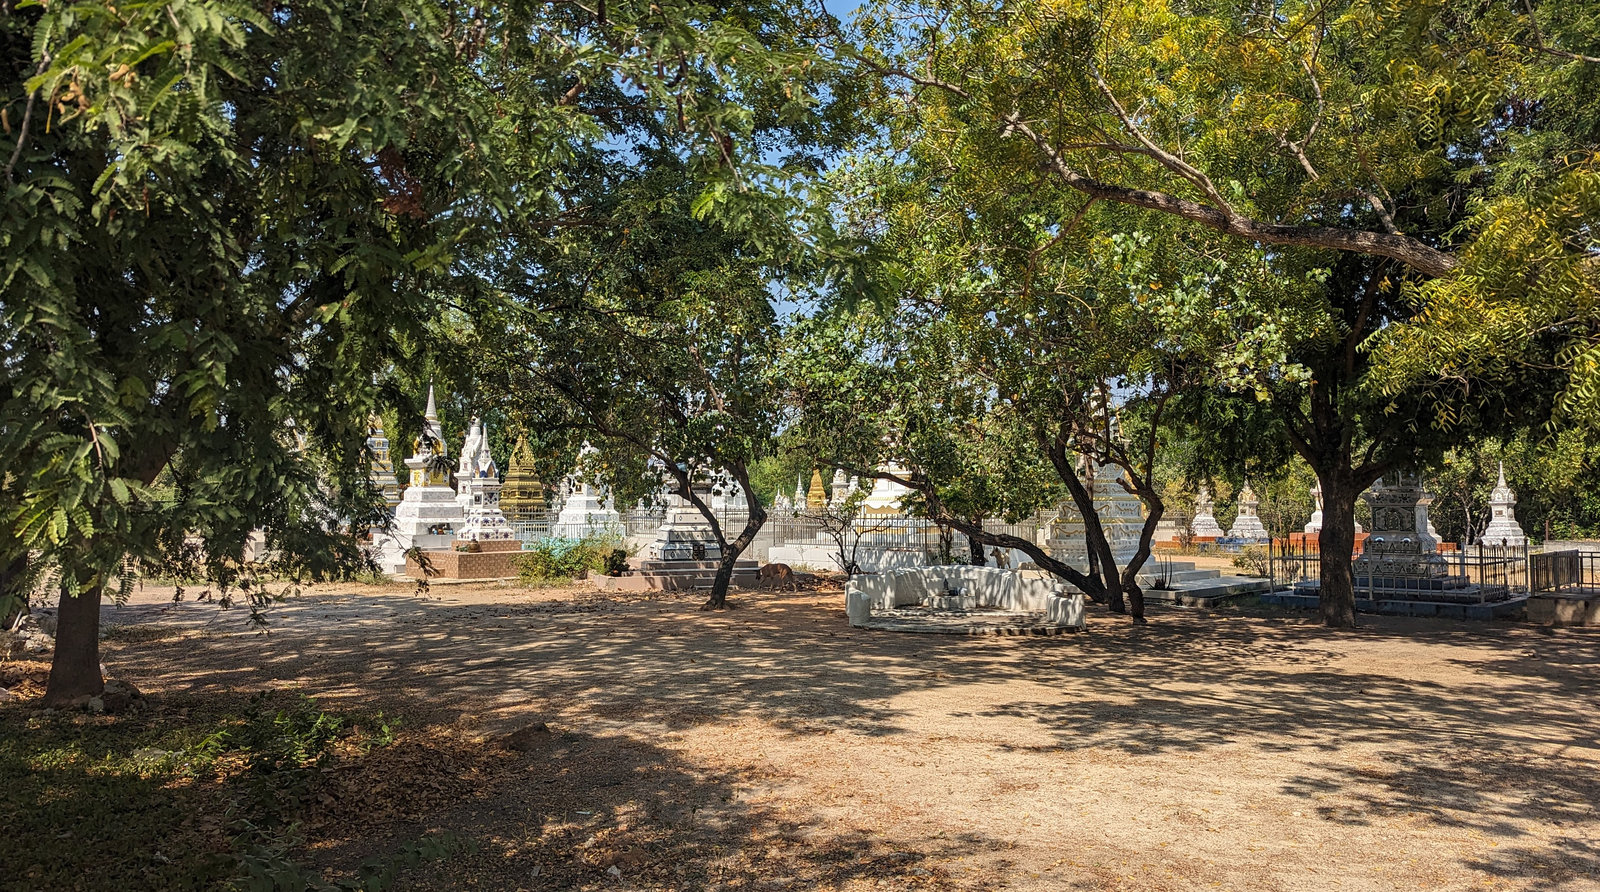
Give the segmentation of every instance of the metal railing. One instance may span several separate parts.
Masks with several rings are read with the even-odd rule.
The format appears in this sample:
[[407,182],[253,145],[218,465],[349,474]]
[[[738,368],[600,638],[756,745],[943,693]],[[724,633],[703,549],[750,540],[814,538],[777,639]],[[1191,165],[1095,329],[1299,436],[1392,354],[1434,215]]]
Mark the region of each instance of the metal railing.
[[[1534,568],[1545,555],[1531,554],[1526,546],[1503,547],[1479,544],[1458,546],[1454,551],[1431,554],[1429,573],[1412,573],[1403,568],[1387,571],[1377,564],[1365,568],[1357,561],[1363,554],[1358,549],[1351,554],[1351,573],[1358,600],[1416,600],[1450,602],[1489,602],[1535,590]],[[1323,554],[1306,543],[1275,540],[1268,548],[1268,576],[1274,591],[1281,587],[1311,589],[1320,586]],[[1564,565],[1560,571],[1552,570],[1549,579],[1557,579],[1557,572],[1572,573]]]
[[1529,586],[1531,591],[1543,593],[1584,592],[1600,592],[1600,553],[1574,550],[1560,550],[1531,556],[1529,567]]

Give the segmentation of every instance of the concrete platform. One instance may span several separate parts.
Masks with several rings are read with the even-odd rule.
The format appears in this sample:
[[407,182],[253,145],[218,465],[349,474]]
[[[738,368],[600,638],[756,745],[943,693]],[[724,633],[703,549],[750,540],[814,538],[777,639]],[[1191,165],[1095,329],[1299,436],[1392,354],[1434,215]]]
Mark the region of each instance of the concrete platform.
[[[1529,599],[1527,595],[1517,595],[1507,600],[1473,604],[1402,600],[1372,600],[1357,598],[1356,611],[1360,613],[1426,617],[1434,616],[1446,618],[1474,620],[1514,619],[1523,618]],[[1319,604],[1318,596],[1285,591],[1280,591],[1259,596],[1263,603],[1288,609],[1315,610]]]
[[1600,625],[1600,591],[1587,590],[1572,592],[1546,592],[1530,596],[1527,602],[1526,615],[1530,622],[1558,626],[1589,626]]
[[1232,576],[1222,576],[1215,571],[1209,571],[1217,575],[1207,578],[1202,578],[1178,582],[1172,589],[1145,589],[1145,597],[1147,601],[1190,607],[1209,608],[1240,597],[1265,594],[1271,590],[1270,580],[1254,577]]
[[[619,577],[590,576],[599,591],[633,592],[663,591],[670,592],[708,590],[712,587],[719,565],[716,561],[641,561],[627,573]],[[735,563],[731,585],[745,587],[754,586],[759,580],[759,564],[754,560],[742,560]]]

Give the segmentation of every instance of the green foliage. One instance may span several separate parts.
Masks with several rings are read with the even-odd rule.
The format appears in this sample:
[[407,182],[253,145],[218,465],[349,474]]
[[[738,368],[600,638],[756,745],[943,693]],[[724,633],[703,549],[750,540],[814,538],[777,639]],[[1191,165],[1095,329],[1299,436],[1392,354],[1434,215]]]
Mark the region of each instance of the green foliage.
[[1244,546],[1239,552],[1232,557],[1232,565],[1241,570],[1248,576],[1266,577],[1269,571],[1267,549],[1263,546]]
[[539,540],[533,547],[520,553],[515,560],[520,575],[524,580],[546,582],[585,578],[589,573],[608,572],[616,562],[615,555],[620,551],[622,567],[626,566],[627,552],[617,547],[618,539],[610,537],[589,537],[578,539],[547,537]]

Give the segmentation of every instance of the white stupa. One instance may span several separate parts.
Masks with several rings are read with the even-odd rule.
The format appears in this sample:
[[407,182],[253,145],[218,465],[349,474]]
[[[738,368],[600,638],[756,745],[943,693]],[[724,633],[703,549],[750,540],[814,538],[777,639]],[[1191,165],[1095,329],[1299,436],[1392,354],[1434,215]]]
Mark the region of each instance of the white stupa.
[[1214,503],[1208,486],[1202,484],[1197,492],[1195,515],[1191,523],[1192,534],[1197,538],[1221,538],[1226,535],[1214,515]]
[[1303,531],[1306,535],[1319,534],[1323,524],[1324,503],[1320,480],[1314,480],[1310,493],[1314,502],[1314,511],[1308,523],[1304,526]]
[[[1142,501],[1119,483],[1124,471],[1118,466],[1109,462],[1096,466],[1086,458],[1081,465],[1080,477],[1088,477],[1085,481],[1114,559],[1121,565],[1129,560],[1137,550],[1144,522]],[[1044,545],[1052,556],[1081,569],[1088,565],[1087,526],[1073,499],[1069,498],[1059,506],[1055,520],[1047,525],[1051,533]]]
[[[904,516],[903,500],[913,492],[908,486],[879,476],[874,482],[872,490],[863,501],[861,513],[866,516],[886,517],[891,516]],[[903,467],[891,461],[879,467],[881,472],[903,477],[909,472]],[[845,487],[850,486],[846,478]]]
[[551,535],[560,538],[580,539],[591,536],[618,534],[623,528],[620,514],[615,510],[609,495],[583,478],[585,459],[599,451],[586,442],[580,449],[577,468],[568,477],[564,488],[568,494],[559,514],[551,527]]
[[457,538],[476,541],[514,538],[514,532],[500,508],[501,483],[496,465],[490,452],[486,429],[480,419],[474,417],[463,450],[457,470],[458,501],[462,504],[465,522]]
[[[1324,498],[1322,489],[1320,485],[1320,480],[1314,480],[1310,493],[1313,498],[1315,509],[1309,521],[1302,530],[1307,535],[1319,535],[1324,523]],[[1355,525],[1355,532],[1359,534],[1365,531],[1363,527],[1358,521]],[[1432,531],[1431,524],[1427,528]]]
[[1440,536],[1431,521],[1430,509],[1434,499],[1433,495],[1424,488],[1420,492],[1419,499],[1415,510],[1416,526],[1419,537],[1427,549],[1437,551],[1441,541]]
[[848,498],[850,491],[850,483],[848,474],[842,469],[836,469],[832,477],[828,502],[829,507],[836,507],[840,505]]
[[1269,536],[1258,514],[1259,500],[1247,480],[1238,495],[1238,513],[1232,528],[1229,532],[1229,537],[1251,543],[1268,542]]
[[1497,484],[1491,494],[1491,521],[1480,538],[1481,544],[1514,547],[1521,547],[1527,544],[1527,537],[1515,518],[1514,509],[1517,499],[1505,480],[1503,462],[1500,462]]
[[406,551],[412,548],[427,550],[448,550],[466,517],[449,480],[448,466],[443,461],[448,455],[437,413],[433,388],[430,384],[424,418],[423,433],[414,443],[414,454],[404,461],[409,471],[409,483],[395,512],[393,531],[375,537],[380,566],[392,573],[404,571]]
[[1119,564],[1127,562],[1137,550],[1144,523],[1143,501],[1122,485],[1123,469],[1116,464],[1106,462],[1098,465],[1091,481],[1091,489],[1095,507],[1114,557]]

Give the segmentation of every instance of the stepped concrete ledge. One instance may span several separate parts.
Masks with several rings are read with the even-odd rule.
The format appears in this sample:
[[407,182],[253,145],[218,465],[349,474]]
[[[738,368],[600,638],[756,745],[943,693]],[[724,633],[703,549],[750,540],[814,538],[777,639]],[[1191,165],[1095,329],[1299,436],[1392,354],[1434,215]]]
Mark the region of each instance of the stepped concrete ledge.
[[1179,582],[1171,589],[1146,589],[1144,594],[1147,601],[1174,604],[1180,606],[1208,608],[1242,596],[1267,594],[1272,588],[1268,579],[1238,576],[1223,576],[1219,574],[1212,577]]

